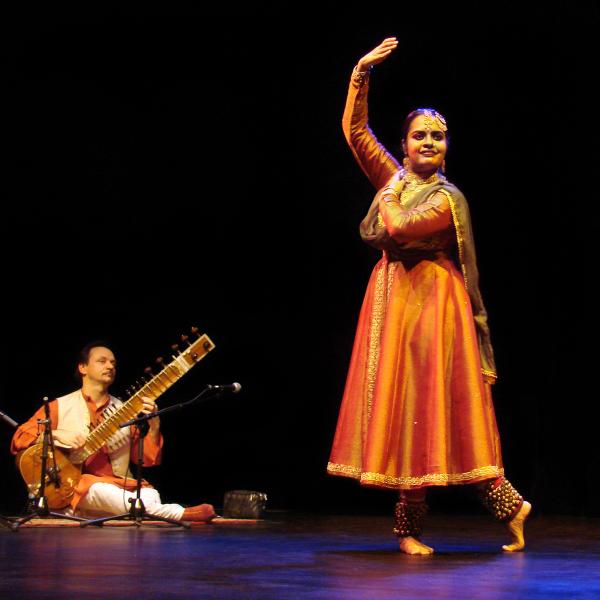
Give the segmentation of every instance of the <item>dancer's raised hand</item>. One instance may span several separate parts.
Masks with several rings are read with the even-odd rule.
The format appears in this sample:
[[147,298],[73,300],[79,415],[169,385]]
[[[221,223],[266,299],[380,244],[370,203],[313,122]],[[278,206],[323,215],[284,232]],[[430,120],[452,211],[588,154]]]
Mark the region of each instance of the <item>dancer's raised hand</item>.
[[389,37],[360,59],[357,65],[358,71],[362,72],[366,71],[371,67],[382,62],[396,49],[398,42],[396,37]]

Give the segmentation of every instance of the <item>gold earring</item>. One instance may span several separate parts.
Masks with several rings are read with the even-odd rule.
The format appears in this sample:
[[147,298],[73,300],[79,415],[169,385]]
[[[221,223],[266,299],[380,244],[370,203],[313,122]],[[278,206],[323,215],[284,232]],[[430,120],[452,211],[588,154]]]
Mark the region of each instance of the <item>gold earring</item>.
[[403,166],[405,170],[409,171],[410,169],[410,161],[408,157],[404,157],[403,162]]

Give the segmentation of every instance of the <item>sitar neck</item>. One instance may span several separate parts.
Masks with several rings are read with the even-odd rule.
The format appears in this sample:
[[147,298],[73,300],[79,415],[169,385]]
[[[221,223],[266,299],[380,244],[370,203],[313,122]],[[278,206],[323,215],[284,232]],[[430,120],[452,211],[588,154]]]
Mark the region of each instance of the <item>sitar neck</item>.
[[172,357],[172,361],[164,366],[159,373],[155,374],[138,389],[116,410],[109,417],[104,419],[88,436],[82,449],[71,454],[70,459],[76,463],[81,463],[98,450],[119,430],[121,424],[135,417],[141,410],[143,406],[143,398],[147,397],[156,400],[212,350],[216,346],[206,334],[202,334],[184,350],[177,355]]

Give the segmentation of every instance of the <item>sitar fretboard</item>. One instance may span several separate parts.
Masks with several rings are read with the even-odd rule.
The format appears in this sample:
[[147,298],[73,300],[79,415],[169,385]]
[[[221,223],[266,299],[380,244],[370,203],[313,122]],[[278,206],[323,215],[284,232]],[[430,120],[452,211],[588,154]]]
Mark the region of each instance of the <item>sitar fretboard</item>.
[[114,412],[97,426],[88,436],[84,446],[80,451],[70,454],[70,460],[75,463],[81,463],[98,450],[119,430],[121,424],[135,417],[141,410],[143,406],[143,397],[148,397],[155,400],[159,397],[212,350],[215,346],[207,335],[203,334],[169,363],[158,373],[151,378]]

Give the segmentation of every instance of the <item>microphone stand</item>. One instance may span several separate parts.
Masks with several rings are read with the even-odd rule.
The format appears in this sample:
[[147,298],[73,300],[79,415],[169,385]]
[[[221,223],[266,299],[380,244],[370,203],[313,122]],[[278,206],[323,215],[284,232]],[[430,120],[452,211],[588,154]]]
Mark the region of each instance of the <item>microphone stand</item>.
[[170,411],[181,409],[186,406],[199,402],[209,391],[216,392],[216,397],[221,396],[221,390],[212,386],[208,386],[192,399],[183,403],[173,405],[152,413],[146,414],[140,413],[137,417],[119,425],[120,428],[135,426],[139,434],[138,440],[137,459],[138,467],[137,472],[136,493],[135,497],[128,500],[131,505],[129,511],[118,515],[89,520],[80,523],[81,527],[92,525],[102,526],[104,522],[111,520],[119,520],[132,521],[137,526],[142,525],[144,521],[158,521],[165,522],[189,529],[190,525],[183,521],[154,515],[147,513],[141,495],[143,459],[143,447],[144,439],[149,430],[148,421]]
[[[45,517],[50,516],[82,522],[86,521],[86,519],[49,510],[47,498],[45,494],[46,480],[60,486],[60,476],[56,464],[56,457],[53,438],[51,428],[51,422],[49,409],[48,398],[43,398],[45,413],[45,419],[38,419],[38,424],[43,425],[44,427],[42,447],[40,482],[33,505],[33,507],[29,514],[17,519],[11,523],[12,530],[16,530],[22,525],[35,517]],[[47,468],[47,462],[49,455],[48,449],[55,465],[50,469]]]
[[[149,430],[148,420],[158,415],[158,412],[134,419],[130,424],[135,426],[138,432],[137,464],[138,464],[136,483],[136,493],[135,497],[128,500],[130,507],[129,511],[121,514],[108,516],[90,520],[80,523],[81,527],[92,525],[102,526],[105,521],[112,520],[117,520],[132,521],[134,525],[139,526],[145,521],[163,521],[177,526],[190,527],[188,524],[177,520],[165,517],[161,517],[147,513],[141,496],[144,440]],[[123,424],[120,427],[127,425]]]

